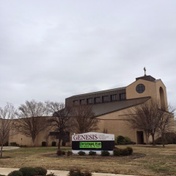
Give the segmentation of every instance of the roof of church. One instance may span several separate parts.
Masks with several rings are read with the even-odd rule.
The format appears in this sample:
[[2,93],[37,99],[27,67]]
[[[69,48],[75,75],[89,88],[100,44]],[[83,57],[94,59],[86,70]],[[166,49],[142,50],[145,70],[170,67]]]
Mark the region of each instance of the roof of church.
[[115,91],[124,90],[127,88],[125,87],[118,87],[120,88],[115,88],[111,89],[103,90],[92,92],[80,94],[71,96],[66,99],[73,98],[78,98],[83,96],[87,96],[99,94],[111,92]]
[[129,99],[122,101],[117,101],[109,103],[96,104],[92,105],[92,109],[95,115],[95,116],[99,116],[103,115],[117,111],[128,108],[134,106],[141,104],[145,102],[151,98],[152,97],[144,97],[142,98]]

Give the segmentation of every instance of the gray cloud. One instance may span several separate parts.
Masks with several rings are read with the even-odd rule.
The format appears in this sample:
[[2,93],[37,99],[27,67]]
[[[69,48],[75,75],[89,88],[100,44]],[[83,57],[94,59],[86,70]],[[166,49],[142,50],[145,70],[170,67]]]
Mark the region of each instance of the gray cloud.
[[35,99],[39,101],[51,100],[56,101],[63,102],[66,97],[76,94],[122,86],[126,86],[135,80],[136,77],[143,75],[143,67],[147,67],[147,73],[157,78],[161,78],[167,87],[168,95],[168,102],[172,105],[176,107],[174,85],[176,80],[174,74],[176,62],[176,32],[176,10],[175,12],[176,2],[173,0],[167,1],[161,0],[137,1],[101,0],[84,0],[86,1],[76,0],[75,1],[67,0],[63,1],[59,0],[48,1],[44,0],[33,1],[35,0],[26,1],[18,0],[14,1],[10,0],[2,0],[0,8],[0,83],[0,98],[1,96],[0,106],[3,106],[6,102],[10,102],[17,106],[27,100]]

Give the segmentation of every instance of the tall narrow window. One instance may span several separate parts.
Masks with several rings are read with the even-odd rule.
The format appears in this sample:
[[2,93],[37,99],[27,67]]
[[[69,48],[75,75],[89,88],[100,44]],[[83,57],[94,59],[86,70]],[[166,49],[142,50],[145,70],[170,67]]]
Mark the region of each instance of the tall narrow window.
[[78,100],[74,100],[73,103],[73,105],[79,105],[79,101]]
[[164,95],[164,91],[162,87],[161,86],[159,90],[160,96],[160,103],[161,109],[166,110],[165,101]]
[[87,104],[93,104],[93,98],[88,98],[87,100]]
[[94,100],[95,104],[102,102],[101,101],[100,97],[95,97]]
[[109,96],[103,96],[102,99],[104,103],[109,102]]
[[119,96],[119,100],[125,100],[126,98],[126,94],[124,93],[120,93]]
[[85,105],[86,104],[86,100],[85,99],[81,99],[80,102],[81,105]]
[[117,94],[113,94],[112,96],[111,94],[111,101],[117,101]]

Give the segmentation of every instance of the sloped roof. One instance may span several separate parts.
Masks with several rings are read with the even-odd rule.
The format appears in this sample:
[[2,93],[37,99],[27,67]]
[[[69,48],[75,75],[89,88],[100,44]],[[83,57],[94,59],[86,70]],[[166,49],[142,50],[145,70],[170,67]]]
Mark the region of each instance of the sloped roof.
[[93,113],[94,111],[95,116],[98,116],[96,117],[103,115],[117,111],[128,108],[134,106],[141,104],[145,102],[151,98],[149,97],[142,97],[144,98],[129,99],[122,101],[117,101],[109,103],[95,104],[92,106]]
[[104,90],[93,92],[80,94],[71,96],[65,99],[74,98],[78,98],[83,96],[87,96],[94,95],[102,93],[106,93],[114,91],[124,90],[127,88],[125,87],[118,87],[120,88],[116,88]]

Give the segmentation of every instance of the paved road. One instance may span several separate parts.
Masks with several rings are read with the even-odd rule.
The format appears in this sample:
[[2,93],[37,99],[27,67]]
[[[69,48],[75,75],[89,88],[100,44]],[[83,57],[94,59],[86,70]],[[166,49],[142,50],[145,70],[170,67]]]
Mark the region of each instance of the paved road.
[[[53,173],[57,176],[68,176],[68,171],[64,171],[54,170],[48,170],[48,172],[46,173],[50,174],[48,173]],[[7,175],[11,172],[15,170],[19,170],[16,168],[0,168],[0,174]],[[116,174],[102,173],[94,173],[91,175],[96,176],[133,176],[131,175],[126,175]]]

